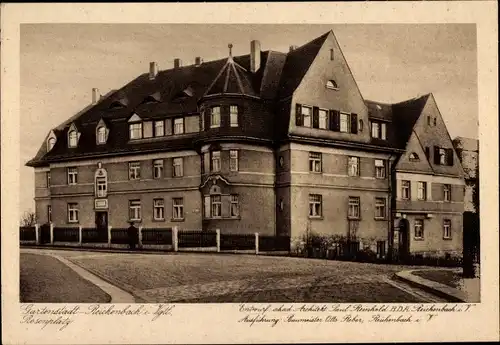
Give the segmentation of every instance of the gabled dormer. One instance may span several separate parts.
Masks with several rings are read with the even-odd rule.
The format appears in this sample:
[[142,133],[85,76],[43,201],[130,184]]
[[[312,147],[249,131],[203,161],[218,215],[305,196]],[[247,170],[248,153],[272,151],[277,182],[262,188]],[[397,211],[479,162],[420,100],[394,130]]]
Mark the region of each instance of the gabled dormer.
[[47,152],[50,152],[53,148],[55,145],[57,141],[57,138],[53,130],[52,129],[49,133],[49,134],[46,141]]
[[127,107],[128,105],[128,100],[126,97],[122,97],[120,98],[115,100],[110,104],[109,109],[113,110],[117,109],[121,109]]
[[106,144],[109,134],[109,129],[103,119],[101,119],[98,123],[96,127],[96,143],[97,145],[101,145]]
[[156,92],[149,95],[145,98],[143,102],[144,104],[151,103],[157,103],[161,102],[161,96],[160,92]]
[[71,148],[75,148],[78,146],[78,142],[80,138],[81,134],[75,124],[76,123],[72,123],[69,128],[67,133],[67,137],[68,147]]

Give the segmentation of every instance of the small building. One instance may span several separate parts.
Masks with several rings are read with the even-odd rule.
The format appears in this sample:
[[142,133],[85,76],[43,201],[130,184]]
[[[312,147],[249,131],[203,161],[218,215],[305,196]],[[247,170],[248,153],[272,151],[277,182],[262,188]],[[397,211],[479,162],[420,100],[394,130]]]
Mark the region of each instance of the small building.
[[308,231],[327,236],[336,235],[356,239],[358,248],[369,247],[383,258],[392,246],[406,253],[461,253],[464,174],[433,95],[429,94],[395,104],[384,104],[363,99],[334,34],[330,31],[300,47],[292,46],[289,52],[262,51],[259,41],[251,41],[249,55],[232,56],[230,44],[228,58],[204,62],[199,57],[186,67],[176,58],[172,68],[160,70],[155,62],[150,63],[149,71],[102,98],[94,88],[91,105],[49,132],[37,155],[26,164],[35,170],[35,196],[37,220],[68,226],[124,227],[130,219],[145,227],[168,227],[176,225],[181,229],[219,230],[228,233],[259,233],[265,235],[286,235],[299,239]]

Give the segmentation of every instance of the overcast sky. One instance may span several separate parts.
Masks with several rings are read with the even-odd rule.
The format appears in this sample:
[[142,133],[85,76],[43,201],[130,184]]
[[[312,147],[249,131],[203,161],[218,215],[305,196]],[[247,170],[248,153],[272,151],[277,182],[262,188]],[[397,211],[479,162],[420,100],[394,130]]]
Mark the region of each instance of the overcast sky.
[[89,24],[22,24],[21,29],[21,155],[21,211],[34,210],[34,184],[33,169],[24,166],[36,153],[50,129],[56,126],[90,103],[92,87],[98,87],[102,94],[122,86],[140,74],[148,71],[150,61],[157,61],[161,70],[171,68],[175,58],[180,58],[184,64],[193,64],[195,56],[200,56],[206,61],[226,57],[228,53],[227,43],[233,43],[233,55],[248,54],[251,39],[260,40],[262,50],[273,50],[287,52],[290,45],[301,45],[333,29],[364,98],[384,102],[396,102],[432,92],[452,138],[459,136],[478,138],[477,89],[477,58],[475,25],[464,24],[394,25],[225,25]]

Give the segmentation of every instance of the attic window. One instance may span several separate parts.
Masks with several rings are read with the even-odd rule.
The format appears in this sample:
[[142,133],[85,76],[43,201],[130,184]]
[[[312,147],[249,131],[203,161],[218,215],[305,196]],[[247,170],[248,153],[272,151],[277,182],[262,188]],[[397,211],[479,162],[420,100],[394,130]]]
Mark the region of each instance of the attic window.
[[47,149],[48,151],[53,150],[51,149],[55,146],[56,140],[54,137],[52,137],[48,139],[47,144]]
[[155,103],[160,102],[161,98],[159,92],[152,94],[148,96],[144,99],[143,103]]
[[328,80],[326,84],[326,87],[329,89],[338,89],[338,86],[336,82],[334,81],[336,80]]
[[418,154],[417,154],[414,152],[412,152],[409,157],[409,160],[413,162],[418,161],[420,160]]
[[121,99],[123,100],[119,100],[113,101],[110,105],[110,109],[117,109],[121,108],[126,107],[127,103],[126,100]]
[[105,144],[106,142],[106,128],[103,126],[99,126],[97,130],[97,143],[100,144]]
[[78,137],[78,134],[76,130],[71,130],[68,135],[68,145],[71,149],[72,148],[77,146]]
[[188,86],[187,88],[183,90],[183,94],[188,97],[192,97],[194,95],[194,91],[191,86]]

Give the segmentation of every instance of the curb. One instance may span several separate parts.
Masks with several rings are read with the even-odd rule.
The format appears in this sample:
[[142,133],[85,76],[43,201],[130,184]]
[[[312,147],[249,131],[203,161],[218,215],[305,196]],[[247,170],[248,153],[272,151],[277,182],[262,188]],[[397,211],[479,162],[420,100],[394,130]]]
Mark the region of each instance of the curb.
[[[399,280],[421,289],[425,291],[447,300],[451,302],[467,302],[468,297],[466,293],[462,291],[443,284],[420,277],[411,273],[417,270],[408,270],[395,273],[395,278]],[[417,271],[422,271],[420,269]]]

